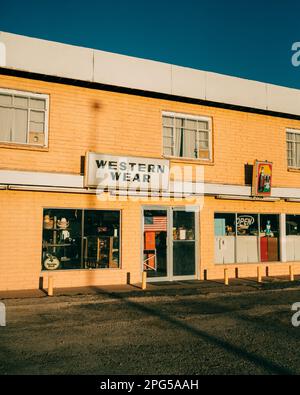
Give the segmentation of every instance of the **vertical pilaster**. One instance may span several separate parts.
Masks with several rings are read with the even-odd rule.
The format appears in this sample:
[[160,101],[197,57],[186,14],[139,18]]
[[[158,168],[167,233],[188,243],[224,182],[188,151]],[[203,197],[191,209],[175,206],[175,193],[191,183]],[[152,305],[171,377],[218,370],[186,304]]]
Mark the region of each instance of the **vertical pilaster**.
[[286,214],[280,214],[280,258],[281,262],[287,262],[286,240]]

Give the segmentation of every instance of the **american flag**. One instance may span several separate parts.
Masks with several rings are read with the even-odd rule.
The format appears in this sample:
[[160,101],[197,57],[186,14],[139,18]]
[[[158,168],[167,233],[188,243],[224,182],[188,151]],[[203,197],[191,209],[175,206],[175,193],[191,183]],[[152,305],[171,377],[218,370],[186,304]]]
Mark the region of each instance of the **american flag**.
[[167,231],[167,217],[158,216],[154,217],[145,217],[144,228],[145,231]]

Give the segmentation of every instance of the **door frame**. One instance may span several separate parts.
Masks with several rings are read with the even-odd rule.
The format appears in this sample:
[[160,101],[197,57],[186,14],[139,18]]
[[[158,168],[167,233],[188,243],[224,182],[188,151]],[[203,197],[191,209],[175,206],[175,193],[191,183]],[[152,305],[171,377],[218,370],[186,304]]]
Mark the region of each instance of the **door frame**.
[[173,211],[186,211],[185,206],[181,206],[145,205],[141,206],[141,249],[140,247],[141,255],[141,274],[143,273],[144,267],[144,213],[146,210],[161,211],[166,211],[167,217],[167,276],[163,277],[151,278],[147,278],[147,282],[165,282],[195,280],[199,279],[199,272],[200,268],[199,259],[200,255],[199,253],[200,231],[200,221],[199,210],[197,206],[192,210],[193,206],[189,206],[189,210],[194,212],[195,220],[195,275],[177,276],[173,276],[173,234],[172,230],[173,226]]
[[171,264],[170,266],[172,270],[171,281],[195,280],[199,279],[199,250],[200,231],[199,216],[199,208],[195,206],[189,206],[189,212],[194,212],[195,228],[195,241],[194,239],[195,247],[195,275],[188,275],[174,276],[173,273],[173,237],[172,233],[173,223],[173,213],[176,211],[182,211],[186,212],[185,206],[175,206],[177,205],[170,207],[171,218],[170,223],[171,228],[170,237],[170,251],[171,249],[170,256]]

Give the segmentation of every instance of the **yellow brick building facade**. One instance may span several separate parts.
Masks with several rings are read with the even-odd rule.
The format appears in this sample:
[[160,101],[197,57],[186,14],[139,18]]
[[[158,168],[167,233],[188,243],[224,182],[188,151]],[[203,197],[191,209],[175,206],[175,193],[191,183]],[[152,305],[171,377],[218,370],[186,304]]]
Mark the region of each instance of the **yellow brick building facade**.
[[[300,175],[298,170],[288,168],[286,133],[287,129],[300,130],[300,117],[285,114],[241,109],[237,106],[227,107],[156,95],[151,95],[141,91],[118,91],[108,88],[83,86],[79,84],[22,75],[3,73],[0,77],[0,88],[49,95],[48,146],[44,148],[5,142],[0,143],[0,169],[4,175],[29,173],[50,174],[52,178],[61,174],[82,177],[82,158],[89,152],[93,152],[124,157],[142,157],[164,160],[163,149],[162,114],[168,112],[208,117],[212,120],[212,156],[211,161],[178,159],[170,159],[170,166],[204,166],[204,184],[215,186],[217,192],[204,193],[203,207],[196,219],[196,231],[197,253],[195,257],[195,278],[202,280],[205,274],[208,279],[222,278],[226,266],[230,274],[233,278],[238,267],[240,277],[252,277],[256,275],[258,266],[262,267],[263,275],[267,266],[269,275],[288,275],[289,265],[293,263],[296,273],[300,273],[300,261],[289,262],[286,258],[286,247],[283,239],[279,243],[285,254],[281,250],[277,261],[222,264],[215,264],[215,213],[276,214],[300,215],[300,206],[292,194],[300,185]],[[50,190],[53,184],[37,189],[27,181],[20,189],[12,187],[19,183],[2,180],[0,194],[0,290],[36,289],[40,283],[40,278],[44,278],[46,285],[49,272],[54,278],[56,287],[98,286],[112,284],[126,284],[129,272],[131,283],[140,283],[143,269],[142,255],[143,245],[142,206],[184,207],[186,202],[175,198],[167,201],[100,201],[96,194],[84,189],[79,193],[72,190]],[[42,269],[43,220],[45,208],[109,210],[121,210],[120,268],[113,268],[46,271]],[[217,198],[222,192],[223,186],[229,186],[233,190],[245,187],[245,164],[252,165],[256,159],[273,162],[273,188],[277,189],[276,201],[245,199],[232,191],[233,198]],[[280,227],[284,226],[284,217],[280,217]],[[281,230],[281,238],[285,237]]]

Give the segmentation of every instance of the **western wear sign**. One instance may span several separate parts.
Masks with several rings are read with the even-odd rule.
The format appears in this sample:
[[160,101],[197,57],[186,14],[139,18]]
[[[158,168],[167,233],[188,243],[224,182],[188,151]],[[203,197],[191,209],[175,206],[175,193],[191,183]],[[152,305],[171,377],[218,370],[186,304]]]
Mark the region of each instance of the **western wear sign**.
[[105,189],[124,189],[150,191],[168,191],[169,185],[169,161],[167,160],[137,157],[123,157],[99,154],[91,152],[88,152],[86,156],[85,187]]

